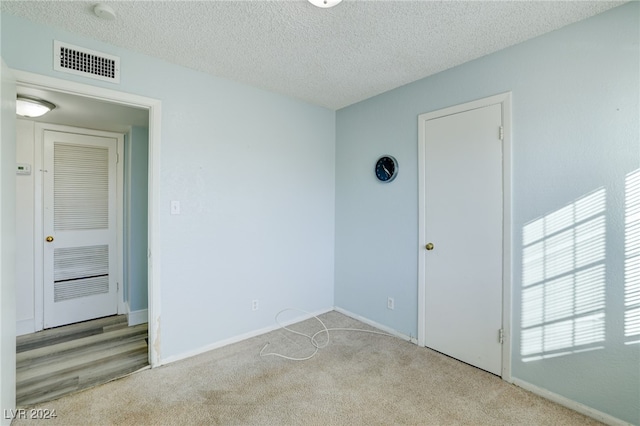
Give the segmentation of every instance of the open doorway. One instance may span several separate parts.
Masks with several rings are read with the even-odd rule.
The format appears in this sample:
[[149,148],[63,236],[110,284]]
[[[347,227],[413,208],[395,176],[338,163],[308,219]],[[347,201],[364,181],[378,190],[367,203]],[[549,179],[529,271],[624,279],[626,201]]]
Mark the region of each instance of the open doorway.
[[[158,146],[160,103],[155,100],[27,73],[16,72],[17,93],[48,100],[60,107],[37,120],[20,123],[18,127],[26,127],[26,136],[33,139],[31,151],[26,153],[27,158],[31,155],[32,160],[25,161],[31,171],[31,180],[18,180],[17,197],[18,216],[29,224],[30,236],[18,235],[18,251],[32,252],[31,258],[18,255],[19,261],[16,286],[18,335],[30,334],[45,328],[42,311],[43,301],[43,273],[41,265],[42,250],[37,247],[42,245],[42,220],[38,218],[38,210],[44,207],[37,191],[42,170],[43,154],[35,149],[45,123],[70,129],[72,133],[109,132],[123,135],[123,151],[116,153],[124,171],[121,198],[119,235],[120,241],[117,257],[120,267],[118,271],[117,315],[126,315],[126,327],[138,327],[145,323],[146,363],[158,366],[158,346],[153,344],[158,337],[159,293],[152,291],[153,268],[150,264],[152,250],[154,214],[151,205],[155,202],[152,196],[155,176],[152,157],[152,145]],[[22,215],[20,208],[25,208],[22,198],[31,198],[32,217]],[[19,145],[17,156],[24,155]],[[122,327],[122,321],[118,319],[116,327]],[[114,325],[105,324],[105,328],[114,328]],[[146,327],[149,322],[149,333]]]
[[148,110],[119,105],[44,89],[18,85],[17,94],[48,100],[57,106],[52,112],[37,118],[20,118],[17,122],[17,160],[29,173],[17,176],[17,282],[16,286],[17,334],[21,335],[49,328],[111,315],[133,313],[132,323],[146,322],[147,300],[147,262]]

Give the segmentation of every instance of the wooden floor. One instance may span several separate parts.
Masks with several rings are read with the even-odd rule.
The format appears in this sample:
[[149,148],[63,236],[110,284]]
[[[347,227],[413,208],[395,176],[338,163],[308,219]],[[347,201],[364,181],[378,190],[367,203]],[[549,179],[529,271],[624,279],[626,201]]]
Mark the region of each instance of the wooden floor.
[[148,366],[147,324],[128,327],[126,316],[120,315],[56,328],[17,337],[17,375],[16,379],[17,407],[23,407],[55,399],[63,395],[112,380]]

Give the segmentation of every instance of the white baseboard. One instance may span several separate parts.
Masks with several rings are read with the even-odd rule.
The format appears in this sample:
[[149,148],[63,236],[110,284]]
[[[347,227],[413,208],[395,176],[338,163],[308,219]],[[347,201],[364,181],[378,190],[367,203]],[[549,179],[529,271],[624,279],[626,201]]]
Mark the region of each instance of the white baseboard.
[[512,383],[515,385],[533,393],[580,413],[595,419],[603,423],[613,426],[631,426],[631,424],[622,420],[570,399],[534,385],[525,381],[516,378],[512,378]]
[[140,324],[147,323],[148,321],[148,310],[146,309],[142,309],[144,310],[140,310],[129,312],[128,317],[128,325],[130,326],[134,326]]
[[[191,357],[216,349],[235,343],[273,331],[282,327],[276,324],[246,333],[227,339],[207,345],[197,349],[180,354],[161,359],[159,365],[163,365]],[[285,322],[280,323],[285,326],[300,322],[331,311],[334,309],[329,307],[328,309],[322,310],[307,314],[303,314],[295,318]]]
[[364,323],[381,330],[385,332],[398,337],[404,340],[410,341],[412,343],[417,344],[417,338],[412,336],[407,335],[391,328],[366,318],[339,307],[335,306],[334,310],[345,315]]
[[35,333],[35,319],[31,318],[33,319],[21,320],[16,321],[16,335],[18,336],[28,334]]

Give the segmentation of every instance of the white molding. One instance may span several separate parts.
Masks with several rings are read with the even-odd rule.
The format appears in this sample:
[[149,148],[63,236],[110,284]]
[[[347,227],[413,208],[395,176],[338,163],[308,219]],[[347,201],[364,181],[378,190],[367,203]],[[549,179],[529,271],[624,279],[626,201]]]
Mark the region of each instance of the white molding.
[[502,315],[504,338],[502,349],[502,378],[506,381],[511,381],[511,339],[512,273],[511,269],[512,255],[512,241],[511,218],[512,211],[511,188],[511,146],[512,142],[511,109],[511,92],[504,93],[418,115],[418,154],[419,228],[418,285],[418,346],[425,346],[425,313],[426,297],[425,292],[426,260],[423,248],[426,243],[424,239],[426,224],[425,212],[426,208],[425,190],[426,186],[426,174],[424,168],[426,152],[425,142],[426,122],[433,119],[496,104],[502,104],[502,118],[504,131],[503,148],[503,281],[503,304]]
[[35,328],[35,319],[31,318],[33,319],[20,320],[16,321],[16,335],[18,336],[35,333],[36,329]]
[[44,234],[43,225],[43,180],[42,176],[44,133],[42,129],[38,129],[37,123],[34,123],[34,129],[33,133],[34,141],[34,168],[33,172],[34,178],[34,270],[34,331],[40,331],[44,329],[44,291],[43,286],[44,278],[44,249],[41,238]]
[[148,309],[144,309],[142,310],[138,310],[129,312],[128,315],[128,326],[133,326],[145,323],[149,322],[148,321]]
[[301,315],[287,321],[281,322],[282,325],[276,324],[266,327],[245,333],[226,339],[189,351],[162,359],[162,365],[168,364],[202,354],[209,351],[240,342],[247,339],[262,335],[281,328],[281,326],[286,326],[307,320],[334,310],[332,307],[327,309],[318,311],[311,313]]
[[161,268],[160,211],[160,174],[161,120],[162,114],[160,101],[155,101],[149,106],[149,119],[148,186],[148,294],[149,326],[148,334],[149,348],[149,362],[152,368],[161,365]]
[[160,190],[160,160],[162,104],[160,100],[124,92],[94,86],[18,70],[11,70],[15,77],[17,84],[31,87],[48,89],[117,104],[149,109],[149,145],[148,224],[149,258],[148,291],[149,301],[148,305],[150,322],[148,334],[149,342],[149,362],[152,367],[160,366],[161,336],[160,318],[161,314],[161,284],[160,227],[159,223],[160,215],[159,202]]
[[419,344],[417,338],[412,336],[407,335],[396,330],[361,316],[351,312],[347,310],[336,306],[334,309],[335,311],[357,320],[380,330],[415,344]]
[[117,283],[117,311],[118,315],[125,314],[129,311],[125,306],[124,287],[124,196],[124,133],[115,133],[118,135],[117,142],[117,156],[118,160],[116,166],[116,200],[117,198],[116,225],[117,232],[116,239],[116,245],[118,266]]
[[632,424],[600,411],[570,399],[534,385],[521,379],[513,378],[512,383],[519,387],[551,401],[585,415],[612,426],[632,426]]
[[503,127],[503,322],[502,373],[502,379],[511,383],[512,337],[512,308],[513,304],[512,295],[513,278],[512,273],[512,243],[513,239],[512,226],[512,212],[513,208],[512,201],[512,154],[511,150],[512,144],[512,116],[511,91],[498,96],[502,99]]

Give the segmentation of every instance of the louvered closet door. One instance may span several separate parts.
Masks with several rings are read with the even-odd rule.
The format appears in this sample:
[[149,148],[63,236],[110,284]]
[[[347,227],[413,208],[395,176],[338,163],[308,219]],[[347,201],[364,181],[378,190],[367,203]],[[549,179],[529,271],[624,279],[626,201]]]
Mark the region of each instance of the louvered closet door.
[[43,226],[44,262],[44,327],[49,328],[115,314],[117,313],[116,262],[116,139],[51,131],[45,131],[44,138]]

